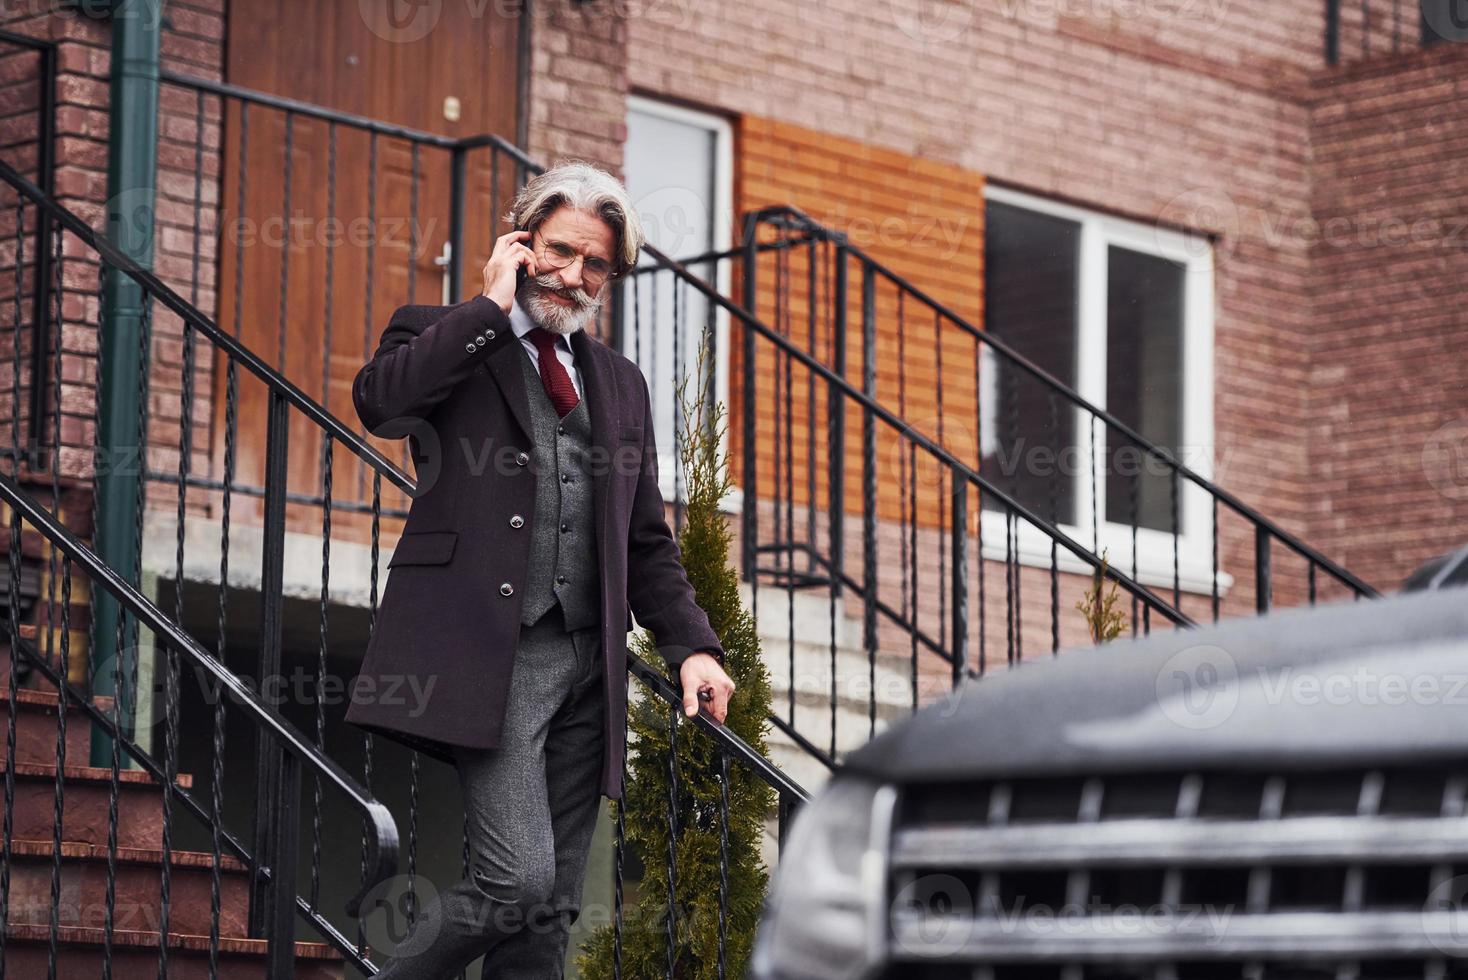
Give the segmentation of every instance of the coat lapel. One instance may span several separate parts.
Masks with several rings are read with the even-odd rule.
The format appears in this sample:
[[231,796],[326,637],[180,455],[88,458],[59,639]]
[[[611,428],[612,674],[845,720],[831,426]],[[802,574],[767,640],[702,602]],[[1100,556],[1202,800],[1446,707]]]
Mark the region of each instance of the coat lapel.
[[529,356],[523,352],[523,345],[511,329],[504,331],[491,342],[499,345],[485,360],[488,370],[499,386],[509,406],[512,415],[530,444],[534,445],[534,430],[531,418],[525,379],[518,360],[519,356]]
[[591,426],[593,477],[593,499],[597,541],[600,555],[605,555],[604,541],[607,523],[608,491],[613,463],[614,439],[620,425],[620,410],[609,349],[589,336],[584,329],[571,335],[570,341],[583,382]]

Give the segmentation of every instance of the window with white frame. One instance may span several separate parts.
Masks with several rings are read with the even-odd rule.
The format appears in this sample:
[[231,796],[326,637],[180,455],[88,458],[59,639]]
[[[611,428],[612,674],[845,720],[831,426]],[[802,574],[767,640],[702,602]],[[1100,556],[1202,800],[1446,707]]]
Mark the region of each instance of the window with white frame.
[[[1212,473],[1212,261],[1210,243],[1172,229],[1131,221],[991,185],[986,191],[985,330],[1021,356],[1207,478]],[[1208,592],[1211,573],[1211,509],[1204,492],[1172,476],[1124,437],[1011,360],[987,350],[981,368],[981,472],[1022,505],[1090,547],[1105,550],[1111,563],[1153,585],[1173,584],[1174,532],[1181,587]],[[1007,546],[1001,507],[986,498],[985,554],[1001,556]],[[1020,521],[1020,560],[1049,564],[1049,540]]]
[[[729,124],[723,117],[634,95],[628,101],[625,180],[649,243],[670,257],[681,260],[730,247],[732,232],[732,136]],[[620,340],[622,353],[639,364],[650,383],[661,488],[666,500],[685,497],[685,488],[675,480],[677,469],[674,442],[676,380],[693,374],[702,333],[712,321],[715,341],[714,398],[727,403],[727,314],[694,289],[676,286],[677,280],[671,274],[628,276],[623,295]],[[688,269],[727,296],[728,262],[691,264]],[[725,505],[737,508],[739,495],[735,491]]]

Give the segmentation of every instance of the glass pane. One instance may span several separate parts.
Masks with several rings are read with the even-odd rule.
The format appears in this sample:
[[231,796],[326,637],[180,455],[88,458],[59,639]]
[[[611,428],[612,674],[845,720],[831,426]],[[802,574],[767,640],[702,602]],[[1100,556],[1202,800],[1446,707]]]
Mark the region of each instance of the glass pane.
[[[1183,421],[1182,365],[1185,268],[1179,263],[1113,246],[1109,251],[1108,271],[1107,406],[1110,412],[1152,442],[1180,455]],[[1127,440],[1108,432],[1106,514],[1109,521],[1168,531],[1173,530],[1171,490],[1168,472],[1145,456]]]
[[[676,260],[705,253],[714,247],[716,132],[692,120],[683,121],[629,107],[625,151],[625,180],[648,242]],[[676,381],[694,372],[701,336],[712,320],[712,306],[706,298],[665,272],[629,276],[624,288],[637,290],[636,305],[630,293],[624,294],[620,335],[622,353],[637,362],[649,380],[661,475],[668,481],[676,469],[675,415]],[[708,262],[689,266],[691,272],[712,282],[717,270]]]
[[[1077,309],[1080,225],[1076,223],[994,201],[986,205],[985,280],[985,330],[1070,387],[1076,384]],[[1079,466],[1073,409],[1030,374],[987,352],[981,376],[981,473],[1039,515],[1056,523],[1075,523],[1075,478]]]

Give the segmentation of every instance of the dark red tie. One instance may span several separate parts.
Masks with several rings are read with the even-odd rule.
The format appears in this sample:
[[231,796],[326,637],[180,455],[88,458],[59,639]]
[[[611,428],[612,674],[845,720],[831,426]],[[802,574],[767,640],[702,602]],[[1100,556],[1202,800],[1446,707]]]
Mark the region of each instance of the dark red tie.
[[558,336],[540,327],[534,327],[526,334],[538,350],[539,373],[545,390],[556,410],[559,417],[563,417],[574,409],[579,399],[571,379],[554,350]]

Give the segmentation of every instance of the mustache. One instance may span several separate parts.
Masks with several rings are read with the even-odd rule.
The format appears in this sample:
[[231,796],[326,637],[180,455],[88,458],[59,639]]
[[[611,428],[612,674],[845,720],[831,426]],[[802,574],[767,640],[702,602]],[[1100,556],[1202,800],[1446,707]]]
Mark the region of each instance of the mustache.
[[594,309],[599,302],[580,288],[568,288],[563,285],[556,273],[547,273],[542,275],[531,277],[531,281],[544,291],[553,293],[573,301],[580,310]]

